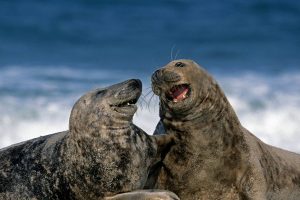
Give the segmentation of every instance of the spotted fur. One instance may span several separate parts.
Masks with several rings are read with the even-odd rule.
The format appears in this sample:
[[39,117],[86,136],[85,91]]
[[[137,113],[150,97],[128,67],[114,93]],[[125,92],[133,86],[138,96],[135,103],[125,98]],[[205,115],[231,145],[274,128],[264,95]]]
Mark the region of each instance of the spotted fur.
[[[159,165],[154,166],[149,177],[152,183],[148,187],[171,190],[184,200],[207,199],[300,199],[300,155],[265,144],[242,126],[232,107],[218,84],[205,70],[192,60],[175,60],[155,72],[152,76],[152,86],[154,93],[160,97],[160,120],[155,134],[165,134],[172,135],[176,138],[174,144],[163,158]],[[179,102],[174,102],[167,98],[168,92],[175,85],[188,84],[190,88],[189,97]]]
[[[86,200],[101,199],[121,193],[144,188],[150,166],[155,162],[159,148],[158,142],[132,123],[132,118],[136,110],[136,105],[127,105],[126,102],[137,101],[141,93],[141,82],[137,80],[129,80],[109,87],[89,92],[80,98],[74,106],[71,113],[68,131],[53,134],[41,137],[8,147],[0,150],[0,199],[12,200],[27,199],[59,200],[82,199]],[[175,194],[165,191],[143,191],[127,194],[132,199],[155,199],[159,197],[163,199],[177,199]]]

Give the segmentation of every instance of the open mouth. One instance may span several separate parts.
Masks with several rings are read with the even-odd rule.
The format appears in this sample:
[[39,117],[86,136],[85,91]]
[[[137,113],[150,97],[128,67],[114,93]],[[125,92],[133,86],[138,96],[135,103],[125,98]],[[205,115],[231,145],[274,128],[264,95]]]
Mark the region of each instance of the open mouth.
[[110,106],[114,109],[113,110],[122,115],[129,116],[130,116],[135,113],[137,109],[137,105],[136,104],[138,100],[139,96],[133,96],[133,97],[120,100],[115,104],[114,104]]
[[182,101],[189,97],[191,90],[188,84],[183,84],[179,85],[176,85],[171,88],[166,94],[166,98],[170,101],[174,102],[175,103]]
[[118,107],[120,108],[121,107],[135,106],[136,102],[137,104],[138,99],[136,97],[135,99],[127,100],[123,102],[113,106]]

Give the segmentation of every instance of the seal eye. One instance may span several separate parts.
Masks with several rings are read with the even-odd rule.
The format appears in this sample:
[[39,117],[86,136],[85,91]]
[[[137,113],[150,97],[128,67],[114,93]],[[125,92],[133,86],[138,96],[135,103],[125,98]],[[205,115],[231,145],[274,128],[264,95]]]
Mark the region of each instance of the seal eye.
[[177,67],[184,67],[185,65],[185,64],[181,62],[178,62],[174,65]]
[[98,99],[98,97],[102,97],[106,92],[105,90],[99,90],[97,91],[96,91],[95,95]]

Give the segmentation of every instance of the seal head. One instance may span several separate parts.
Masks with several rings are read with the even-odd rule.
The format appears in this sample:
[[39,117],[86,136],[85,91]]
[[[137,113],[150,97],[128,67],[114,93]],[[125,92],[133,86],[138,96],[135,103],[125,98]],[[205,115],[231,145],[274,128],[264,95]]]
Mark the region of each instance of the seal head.
[[103,128],[117,129],[128,128],[132,121],[133,116],[137,109],[136,103],[141,95],[142,88],[142,84],[140,80],[136,79],[132,79],[127,81],[117,84],[111,86],[103,89],[98,89],[88,93],[83,96],[77,101],[72,110],[70,118],[70,131],[74,130],[76,132],[83,130],[96,131]]
[[192,120],[198,118],[204,117],[206,121],[210,118],[216,118],[222,111],[222,105],[227,104],[226,98],[213,98],[216,96],[224,97],[225,96],[214,79],[202,68],[198,64],[191,60],[177,60],[169,63],[160,69],[155,71],[152,76],[152,88],[154,93],[160,97],[160,113],[161,117],[184,120]]

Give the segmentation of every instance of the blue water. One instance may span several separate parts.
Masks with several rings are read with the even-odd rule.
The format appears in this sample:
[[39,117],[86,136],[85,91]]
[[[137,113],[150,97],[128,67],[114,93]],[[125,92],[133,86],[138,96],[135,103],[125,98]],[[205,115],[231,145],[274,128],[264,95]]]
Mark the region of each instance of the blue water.
[[[290,0],[254,0],[244,1],[240,0],[224,1],[172,0],[150,1],[126,0],[43,0],[10,0],[0,2],[0,147],[23,140],[68,128],[68,118],[71,107],[78,97],[90,89],[105,86],[129,78],[139,78],[143,80],[145,96],[149,91],[149,78],[154,70],[175,58],[192,58],[214,75],[225,91],[244,125],[266,142],[300,152],[300,122],[300,1]],[[134,121],[147,131],[152,132],[158,118],[157,109],[158,99],[153,97],[150,106],[143,105]],[[149,101],[151,94],[144,98]]]

